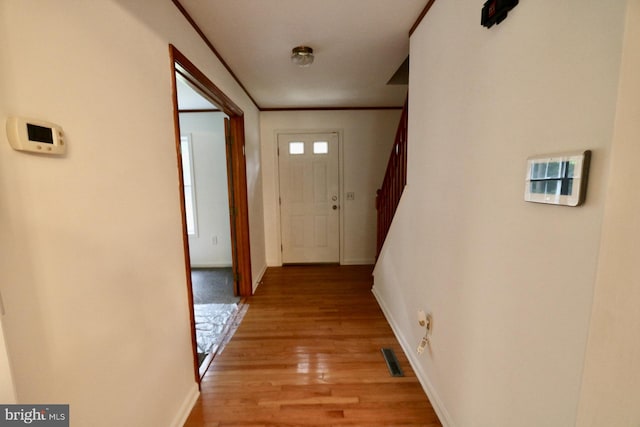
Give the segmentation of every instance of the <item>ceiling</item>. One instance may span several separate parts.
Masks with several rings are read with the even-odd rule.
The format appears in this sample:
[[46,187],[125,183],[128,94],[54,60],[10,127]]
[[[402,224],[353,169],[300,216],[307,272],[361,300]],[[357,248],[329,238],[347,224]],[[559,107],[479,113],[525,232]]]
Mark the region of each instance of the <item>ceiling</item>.
[[206,99],[195,90],[193,88],[179,73],[176,73],[176,83],[178,106],[178,110],[187,110],[210,109],[216,109],[219,108]]
[[[406,96],[407,85],[386,85],[409,54],[409,30],[419,17],[429,0],[179,0],[179,2],[261,109],[280,108],[316,108],[401,107]],[[302,68],[290,63],[291,49],[300,45],[312,46],[316,60],[309,68]]]

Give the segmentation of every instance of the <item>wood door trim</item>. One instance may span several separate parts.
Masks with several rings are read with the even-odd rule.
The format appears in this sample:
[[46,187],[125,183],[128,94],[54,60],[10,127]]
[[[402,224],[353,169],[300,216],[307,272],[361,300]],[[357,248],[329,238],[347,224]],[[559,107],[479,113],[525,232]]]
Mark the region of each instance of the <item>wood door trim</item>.
[[[188,241],[188,235],[186,219],[186,210],[184,192],[184,182],[181,150],[177,88],[173,57],[172,56],[171,66],[172,96],[174,107],[173,111],[174,121],[174,129],[177,163],[178,161],[179,201],[180,205],[182,226],[183,246],[184,261],[186,268],[186,274],[187,292],[189,307],[189,317],[191,332],[195,331],[194,295],[193,294],[190,263],[190,255]],[[201,380],[198,367],[197,342],[195,333],[191,333],[192,348],[195,380],[200,387]]]
[[243,116],[230,116],[232,141],[230,149],[232,156],[231,160],[233,175],[234,217],[236,233],[235,240],[238,266],[237,267],[237,272],[240,278],[238,281],[238,294],[243,297],[247,297],[253,295],[253,289],[251,263],[248,206],[245,149],[244,120]]
[[[229,117],[232,143],[227,151],[230,156],[229,164],[231,168],[227,172],[231,190],[230,197],[230,223],[232,231],[231,241],[232,249],[236,255],[233,261],[235,271],[239,276],[237,291],[238,295],[244,297],[251,296],[253,292],[251,269],[250,240],[249,229],[246,166],[244,151],[245,145],[243,111],[214,84],[190,61],[172,45],[168,45],[171,62],[172,95],[174,111],[174,127],[178,172],[183,239],[184,256],[191,328],[195,332],[195,321],[189,250],[184,198],[184,189],[180,143],[179,112],[177,94],[176,71],[199,89],[202,95],[221,109]],[[194,374],[199,384],[200,379],[197,355],[197,344],[194,332],[192,338],[194,361]]]
[[184,55],[174,46],[170,44],[170,51],[173,59],[172,64],[177,72],[194,86],[196,90],[202,93],[205,97],[209,98],[229,116],[236,115],[243,116],[243,111],[221,90]]
[[[233,190],[233,202],[230,206],[235,212],[234,218],[237,235],[231,242],[238,245],[237,252],[238,256],[236,272],[240,274],[239,295],[245,297],[253,294],[251,277],[250,247],[249,230],[247,184],[246,175],[244,121],[242,110],[203,73],[173,45],[169,45],[172,64],[178,64],[179,68],[175,66],[176,70],[198,88],[205,97],[212,101],[229,117],[231,124],[231,135],[233,140],[230,180],[234,183]],[[179,144],[179,134],[176,140]]]
[[211,108],[213,109],[183,109],[179,110],[179,113],[206,113],[217,112],[221,112],[221,110],[219,109],[215,109]]

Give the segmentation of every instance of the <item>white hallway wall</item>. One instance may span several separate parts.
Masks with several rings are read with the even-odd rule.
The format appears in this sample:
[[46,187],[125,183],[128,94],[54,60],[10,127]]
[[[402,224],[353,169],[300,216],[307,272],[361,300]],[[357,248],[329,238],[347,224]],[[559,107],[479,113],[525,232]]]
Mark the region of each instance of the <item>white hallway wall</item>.
[[[336,111],[299,111],[261,112],[261,131],[262,149],[266,253],[268,265],[275,266],[282,264],[280,248],[281,241],[280,228],[280,216],[278,202],[279,192],[277,148],[277,132],[334,131],[339,131],[341,135],[343,169],[341,173],[343,234],[342,233],[341,262],[345,264],[370,264],[375,261],[376,225],[375,194],[382,181],[401,114],[401,110],[340,110]],[[355,192],[355,200],[345,200],[345,192]]]
[[637,306],[640,299],[640,269],[637,261],[640,250],[640,195],[638,191],[640,180],[640,169],[637,162],[640,157],[640,71],[640,0],[630,0],[627,15],[625,42],[615,130],[613,141],[611,170],[603,226],[603,232],[593,306],[577,426],[582,427],[623,427],[640,425],[640,406],[637,401],[640,394],[640,341],[637,336],[640,329],[640,311]]
[[197,235],[189,235],[189,248],[192,267],[226,267],[232,265],[229,209],[224,121],[226,114],[213,112],[180,113],[180,126],[181,134],[187,134],[191,135],[194,174],[197,224]]
[[2,319],[0,315],[0,402],[7,404],[12,404],[16,402],[15,390],[11,368],[6,347],[6,343],[2,327]]
[[[376,269],[374,290],[446,426],[481,427],[572,426],[576,421],[599,252],[620,67],[626,1],[544,0],[520,3],[500,25],[487,30],[478,23],[481,4],[465,1],[437,1],[411,39],[411,52],[408,185]],[[523,202],[526,160],[528,156],[582,149],[594,150],[586,204],[578,209]],[[418,308],[434,314],[434,330],[430,349],[419,358],[414,351],[423,333],[415,320]]]
[[[0,311],[0,402],[5,402],[11,404],[16,403],[16,396],[12,370],[7,348],[4,330],[7,326],[3,326],[3,316]],[[9,240],[0,233],[0,266],[7,250],[9,250]],[[2,99],[4,97],[0,97],[0,117],[5,118],[8,114],[8,107]],[[0,69],[5,70],[8,66],[7,57],[0,52]],[[0,94],[6,94],[8,82],[0,77]],[[6,218],[3,205],[4,204],[0,204],[0,221]],[[2,297],[3,287],[0,283],[0,304],[3,304]],[[0,4],[0,12],[3,10]],[[3,277],[1,271],[0,277]],[[0,139],[0,143],[4,142]],[[3,196],[0,196],[1,201]]]
[[0,109],[2,124],[8,114],[52,120],[64,126],[69,153],[60,159],[19,153],[10,148],[3,131],[0,135],[0,284],[6,312],[2,320],[18,402],[71,403],[72,425],[152,427],[178,425],[197,392],[194,376],[181,228],[168,43],[173,43],[245,111],[252,260],[253,272],[259,274],[265,267],[258,111],[170,1],[157,3],[151,8],[145,2],[113,1],[94,2],[26,0],[0,2],[0,64]]

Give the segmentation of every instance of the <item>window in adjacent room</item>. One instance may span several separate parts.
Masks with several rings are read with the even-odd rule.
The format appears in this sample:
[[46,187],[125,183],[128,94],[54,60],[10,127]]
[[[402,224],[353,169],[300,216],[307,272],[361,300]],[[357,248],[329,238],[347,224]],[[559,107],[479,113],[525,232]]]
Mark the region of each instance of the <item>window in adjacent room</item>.
[[195,187],[191,138],[189,134],[185,136],[181,136],[181,152],[183,176],[184,188],[185,209],[187,228],[188,235],[197,235],[197,229],[196,206],[195,191]]

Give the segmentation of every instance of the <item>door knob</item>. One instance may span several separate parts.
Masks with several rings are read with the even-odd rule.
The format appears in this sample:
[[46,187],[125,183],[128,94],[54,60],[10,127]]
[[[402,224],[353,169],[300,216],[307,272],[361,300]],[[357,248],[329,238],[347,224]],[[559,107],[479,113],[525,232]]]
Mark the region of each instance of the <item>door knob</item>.
[[337,210],[338,206],[337,205],[333,205],[332,208],[333,210]]

